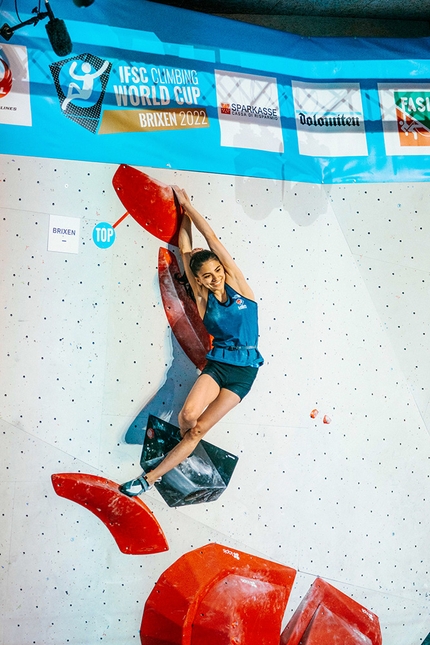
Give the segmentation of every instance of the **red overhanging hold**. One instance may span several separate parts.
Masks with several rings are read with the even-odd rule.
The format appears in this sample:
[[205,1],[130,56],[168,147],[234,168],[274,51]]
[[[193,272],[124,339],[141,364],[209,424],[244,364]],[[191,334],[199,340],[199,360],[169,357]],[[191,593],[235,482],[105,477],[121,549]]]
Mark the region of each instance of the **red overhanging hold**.
[[77,473],[52,474],[52,483],[57,494],[81,505],[96,515],[108,528],[115,540],[121,552],[134,555],[140,555],[158,553],[168,550],[168,544],[161,527],[150,509],[137,497],[130,498],[120,492],[116,483],[110,480],[89,474]]
[[112,180],[113,186],[120,200],[127,211],[144,229],[162,241],[176,245],[178,241],[178,233],[182,217],[179,206],[176,201],[172,187],[157,180],[130,166],[122,164],[117,170]]

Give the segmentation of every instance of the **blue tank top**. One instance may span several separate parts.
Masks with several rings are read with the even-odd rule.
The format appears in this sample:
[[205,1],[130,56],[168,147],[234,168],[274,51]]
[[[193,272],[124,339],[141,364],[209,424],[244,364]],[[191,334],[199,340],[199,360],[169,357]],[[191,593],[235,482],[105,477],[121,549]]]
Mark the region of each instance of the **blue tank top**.
[[258,308],[257,303],[239,294],[229,285],[225,283],[227,298],[225,303],[219,302],[213,293],[209,290],[207,305],[203,321],[208,333],[213,336],[213,347],[206,357],[213,360],[233,365],[258,367],[263,364],[264,360],[257,348],[258,340]]

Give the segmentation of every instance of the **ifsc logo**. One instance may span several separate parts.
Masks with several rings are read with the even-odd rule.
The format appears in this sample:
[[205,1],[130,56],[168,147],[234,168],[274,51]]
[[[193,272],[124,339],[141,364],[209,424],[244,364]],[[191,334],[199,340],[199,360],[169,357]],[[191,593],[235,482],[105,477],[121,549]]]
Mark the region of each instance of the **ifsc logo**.
[[4,59],[0,58],[0,99],[1,99],[8,95],[12,88],[13,79],[12,75],[12,71],[7,63]]
[[51,64],[50,68],[56,89],[61,109],[64,115],[95,134],[99,123],[101,110],[112,65],[109,61],[87,53]]

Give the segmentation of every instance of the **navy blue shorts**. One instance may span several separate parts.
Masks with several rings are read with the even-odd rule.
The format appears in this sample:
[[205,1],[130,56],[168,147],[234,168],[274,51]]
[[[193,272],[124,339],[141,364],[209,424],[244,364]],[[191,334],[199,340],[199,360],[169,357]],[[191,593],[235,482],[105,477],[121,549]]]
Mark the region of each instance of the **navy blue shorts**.
[[242,399],[250,390],[257,375],[258,367],[242,366],[236,366],[211,360],[208,360],[206,365],[201,374],[207,374],[213,378],[220,388],[225,388],[237,394]]

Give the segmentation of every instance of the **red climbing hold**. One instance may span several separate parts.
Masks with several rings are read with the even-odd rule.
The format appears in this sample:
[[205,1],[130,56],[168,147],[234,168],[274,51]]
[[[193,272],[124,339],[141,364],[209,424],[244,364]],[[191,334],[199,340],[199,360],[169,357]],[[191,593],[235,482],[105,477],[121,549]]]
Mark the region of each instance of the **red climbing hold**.
[[346,621],[332,612],[322,603],[316,611],[300,642],[301,645],[372,645],[371,640],[366,636],[355,626]]
[[146,602],[141,627],[141,644],[146,645],[278,645],[282,619],[296,573],[294,569],[217,544],[211,544],[187,553],[180,558],[162,574]]
[[12,72],[8,64],[1,58],[0,61],[3,67],[2,73],[3,72],[1,81],[0,82],[0,96],[3,98],[9,93],[12,88],[13,79]]
[[382,637],[378,617],[351,598],[320,578],[317,578],[302,601],[287,625],[281,636],[280,645],[382,645]]
[[187,295],[185,287],[175,278],[181,274],[175,254],[164,248],[159,248],[158,268],[160,288],[163,304],[168,321],[175,336],[183,350],[198,369],[202,370],[206,363],[206,355],[209,351],[211,346],[210,337],[204,326],[194,301]]
[[113,186],[124,207],[141,226],[150,233],[165,242],[177,245],[179,228],[182,217],[180,208],[176,201],[172,187],[161,182],[132,167],[122,164],[117,170],[112,180]]
[[57,495],[64,497],[81,505],[96,515],[107,526],[115,540],[121,552],[134,555],[139,555],[157,553],[168,550],[168,544],[165,536],[159,524],[151,511],[139,497],[130,498],[118,491],[118,484],[110,480],[89,474],[77,473],[62,473],[51,475],[53,486]]

